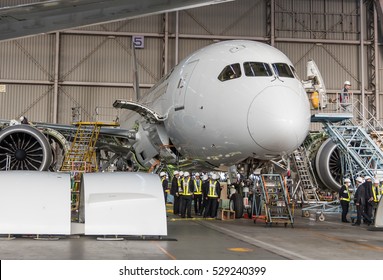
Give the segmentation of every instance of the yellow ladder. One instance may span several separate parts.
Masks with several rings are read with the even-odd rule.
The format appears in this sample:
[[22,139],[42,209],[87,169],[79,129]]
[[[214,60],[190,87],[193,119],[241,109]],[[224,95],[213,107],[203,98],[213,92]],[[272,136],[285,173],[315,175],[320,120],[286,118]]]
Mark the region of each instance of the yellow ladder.
[[87,172],[93,172],[98,171],[98,165],[96,159],[96,145],[100,131],[102,126],[118,126],[117,123],[89,122],[77,122],[73,124],[78,127],[72,143],[70,148],[66,154],[62,165],[60,171],[74,171],[72,170]]

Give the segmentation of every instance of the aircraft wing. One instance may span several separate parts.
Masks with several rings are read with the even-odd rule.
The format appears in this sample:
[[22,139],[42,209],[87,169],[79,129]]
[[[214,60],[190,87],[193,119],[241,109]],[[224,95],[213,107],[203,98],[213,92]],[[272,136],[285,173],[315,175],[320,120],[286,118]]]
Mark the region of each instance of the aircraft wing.
[[158,13],[178,10],[196,7],[234,0],[107,0],[42,0],[35,3],[22,5],[4,7],[0,8],[0,40],[10,39],[61,30],[77,27],[130,18]]

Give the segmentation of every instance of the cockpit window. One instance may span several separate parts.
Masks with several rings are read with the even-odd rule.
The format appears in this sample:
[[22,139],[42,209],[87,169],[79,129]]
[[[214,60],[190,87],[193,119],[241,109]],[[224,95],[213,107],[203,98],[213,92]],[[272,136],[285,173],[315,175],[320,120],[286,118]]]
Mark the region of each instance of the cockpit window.
[[259,62],[246,62],[244,63],[244,67],[245,75],[248,76],[252,77],[259,76],[272,76],[271,66],[270,68],[269,64],[260,62]]
[[274,70],[277,76],[278,75],[280,77],[285,77],[294,78],[294,76],[291,70],[287,64],[283,63],[276,63],[272,64]]
[[238,63],[230,65],[229,65],[225,67],[219,75],[218,78],[220,81],[224,81],[239,78],[241,75],[241,71],[240,64]]

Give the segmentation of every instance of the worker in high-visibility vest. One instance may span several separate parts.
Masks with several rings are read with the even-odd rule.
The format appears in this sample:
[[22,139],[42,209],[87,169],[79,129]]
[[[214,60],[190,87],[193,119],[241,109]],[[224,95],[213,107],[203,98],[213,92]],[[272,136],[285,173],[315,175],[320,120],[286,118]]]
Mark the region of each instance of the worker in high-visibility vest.
[[344,183],[339,191],[339,195],[340,203],[342,210],[342,217],[341,221],[345,223],[349,223],[349,221],[347,219],[347,215],[349,210],[349,206],[351,198],[350,185],[351,187],[351,180],[348,178],[347,177],[344,181]]
[[383,193],[382,185],[379,184],[381,183],[377,180],[376,180],[373,186],[372,191],[373,196],[373,200],[376,204],[379,203],[381,197]]
[[193,194],[194,190],[194,186],[193,181],[190,176],[190,173],[186,171],[184,174],[183,182],[181,184],[181,189],[180,193],[181,199],[181,218],[185,218],[187,215],[187,218],[193,218],[191,215],[191,207]]
[[372,201],[370,202],[372,206],[373,210],[373,215],[372,219],[374,220],[376,216],[376,213],[377,209],[382,193],[379,183],[380,183],[379,180],[375,180],[373,185],[372,186]]
[[202,215],[201,210],[202,212],[202,181],[200,177],[200,174],[197,172],[193,181],[194,187],[194,207],[195,215],[201,216]]
[[204,217],[206,217],[210,216],[211,218],[215,218],[217,215],[218,204],[221,192],[220,184],[218,180],[219,178],[216,174],[212,174],[212,176],[207,187],[206,200],[207,198],[206,208],[204,213]]

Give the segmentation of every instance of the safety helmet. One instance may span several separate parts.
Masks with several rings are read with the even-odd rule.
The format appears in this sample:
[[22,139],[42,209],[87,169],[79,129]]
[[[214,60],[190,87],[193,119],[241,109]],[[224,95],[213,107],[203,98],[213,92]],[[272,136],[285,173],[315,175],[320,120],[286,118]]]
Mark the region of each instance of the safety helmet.
[[382,179],[381,177],[380,182],[383,182],[383,178]]
[[361,183],[363,182],[363,178],[359,177],[357,177],[356,180],[357,181]]
[[350,81],[346,81],[345,80],[344,85],[351,85]]
[[22,116],[18,119],[21,121],[22,121],[26,118],[23,116]]
[[180,173],[178,171],[174,171],[174,175],[178,175]]
[[190,173],[186,171],[185,173],[184,171],[184,177],[186,177],[190,176]]
[[351,183],[351,180],[348,178],[347,178],[343,181],[346,183]]
[[218,176],[216,174],[212,174],[212,179],[214,180],[218,179]]
[[160,172],[160,177],[165,176],[166,176],[166,173],[164,172]]
[[197,176],[199,177],[200,175],[198,172],[194,175]]
[[377,179],[375,179],[374,182],[374,184],[379,184],[379,180]]
[[364,177],[365,180],[371,180],[371,177],[367,175],[367,176]]
[[208,176],[206,174],[202,176],[202,180],[206,181],[208,178]]
[[184,172],[182,171],[180,171],[179,174],[180,176],[184,176]]

